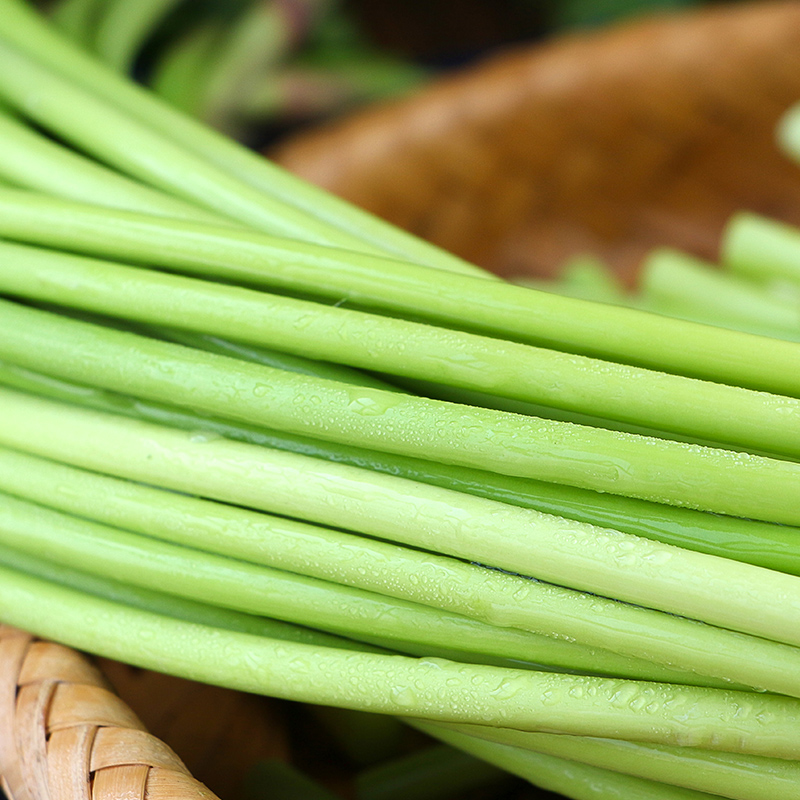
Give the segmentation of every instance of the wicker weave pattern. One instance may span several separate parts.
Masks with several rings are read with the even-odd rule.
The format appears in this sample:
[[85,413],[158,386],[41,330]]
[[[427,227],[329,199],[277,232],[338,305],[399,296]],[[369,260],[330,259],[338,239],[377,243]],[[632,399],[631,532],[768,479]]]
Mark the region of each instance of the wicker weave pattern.
[[215,796],[191,776],[175,753],[158,739],[147,733],[138,718],[112,691],[100,672],[85,658],[69,648],[36,639],[30,635],[7,626],[0,626],[0,773],[3,789],[11,800],[214,800]]
[[439,81],[408,99],[365,111],[288,141],[271,154],[290,170],[403,227],[500,274],[551,273],[570,256],[586,250],[606,257],[621,274],[631,277],[642,255],[653,246],[672,244],[714,258],[721,228],[732,211],[746,208],[800,223],[800,182],[796,168],[780,155],[774,142],[775,123],[788,106],[800,99],[800,3],[793,0],[722,6],[711,10],[634,21],[621,27],[559,38],[542,45],[518,49]]

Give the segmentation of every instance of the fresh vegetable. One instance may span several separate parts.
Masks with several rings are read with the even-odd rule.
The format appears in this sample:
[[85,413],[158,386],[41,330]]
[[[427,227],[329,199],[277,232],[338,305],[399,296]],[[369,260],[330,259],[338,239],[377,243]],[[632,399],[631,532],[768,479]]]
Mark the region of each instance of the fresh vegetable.
[[[792,253],[795,232],[739,217],[726,241],[726,260],[760,270],[757,286],[671,253],[652,257],[650,295],[632,300],[595,263],[572,266],[567,294],[598,290],[601,303],[505,283],[297,181],[133,85],[53,31],[22,0],[0,0],[0,125],[10,147],[0,159],[0,274],[0,621],[144,667],[291,699],[396,715],[474,755],[571,797],[795,799],[800,743],[800,396],[800,343],[792,340],[792,279],[767,253]],[[663,295],[663,275],[678,269],[730,301],[714,310]],[[58,19],[82,42],[91,5],[69,0]],[[110,37],[106,52],[126,64],[136,46]],[[664,311],[724,324],[739,331],[644,311],[658,301]],[[148,4],[129,33],[160,9]],[[769,322],[770,337],[746,331]]]
[[776,695],[681,686],[463,664],[432,658],[415,659],[401,656],[327,648],[215,629],[159,616],[57,586],[2,567],[0,571],[0,600],[8,622],[125,662],[239,689],[292,699],[449,722],[468,722],[527,730],[547,730],[664,743],[793,759],[800,757],[800,701]]
[[292,124],[346,109],[357,103],[391,96],[414,87],[428,74],[425,69],[374,47],[353,20],[344,4],[335,0],[223,0],[189,3],[172,0],[56,0],[50,12],[52,21],[61,31],[121,73],[132,74],[177,106],[222,131],[245,138],[256,138],[262,128]]

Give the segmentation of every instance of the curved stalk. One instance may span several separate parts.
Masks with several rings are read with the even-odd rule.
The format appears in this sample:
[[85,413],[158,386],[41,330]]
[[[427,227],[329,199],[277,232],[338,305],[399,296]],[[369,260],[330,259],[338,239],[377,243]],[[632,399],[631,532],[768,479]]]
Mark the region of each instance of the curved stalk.
[[[0,440],[8,446],[82,467],[270,512],[310,520],[538,577],[543,580],[703,620],[713,624],[792,644],[800,644],[796,620],[800,611],[800,578],[699,554],[458,493],[342,465],[69,407],[5,390],[0,393]],[[507,625],[514,605],[497,614],[492,623]]]
[[483,470],[447,465],[417,458],[404,457],[227,421],[90,387],[72,384],[0,361],[0,384],[26,392],[105,412],[122,415],[179,429],[285,451],[416,481],[606,528],[611,528],[676,546],[800,576],[799,528],[706,513],[562,485],[501,475]]
[[22,245],[0,242],[0,290],[25,299],[46,302],[148,324],[173,326],[199,334],[230,338],[252,345],[286,351],[296,356],[411,378],[448,384],[459,388],[611,418],[720,443],[800,459],[800,400],[635,368],[491,338],[311,302]]
[[800,464],[556,422],[316,379],[190,349],[0,300],[0,358],[57,377],[250,423],[370,449],[553,482],[732,515],[796,525],[800,520]]
[[[11,90],[24,104],[25,82],[38,77],[37,83],[58,108],[59,102],[52,92],[66,91],[80,108],[89,134],[94,123],[88,118],[98,116],[96,122],[125,136],[127,148],[135,141],[140,153],[148,146],[157,172],[171,171],[182,163],[190,167],[190,173],[176,174],[183,192],[195,173],[211,177],[211,184],[204,188],[195,181],[202,203],[207,188],[225,214],[237,209],[257,226],[266,226],[296,233],[299,239],[339,242],[352,249],[394,254],[444,270],[492,278],[488,273],[341,200],[301,180],[187,116],[115,73],[48,28],[34,10],[21,0],[1,0],[0,11],[6,23],[0,31],[1,52],[17,69],[21,55],[26,68],[15,75],[0,69],[0,78],[25,78],[23,82],[7,81],[5,95]],[[115,151],[125,160],[125,154]]]
[[697,688],[459,664],[438,659],[421,659],[337,650],[263,638],[188,623],[113,604],[0,567],[0,617],[4,622],[94,653],[132,664],[236,689],[294,700],[439,721],[461,722],[627,739],[794,759],[800,758],[800,701],[773,695]]

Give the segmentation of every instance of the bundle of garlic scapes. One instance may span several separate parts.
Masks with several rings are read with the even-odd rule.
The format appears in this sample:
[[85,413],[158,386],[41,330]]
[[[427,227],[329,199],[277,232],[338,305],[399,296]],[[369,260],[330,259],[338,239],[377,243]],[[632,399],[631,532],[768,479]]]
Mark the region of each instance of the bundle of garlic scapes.
[[570,798],[796,798],[800,767],[800,465],[800,344],[514,286],[335,200],[174,110],[60,38],[23,0],[0,0],[0,181],[0,621],[138,666],[277,697],[396,715],[443,740]]

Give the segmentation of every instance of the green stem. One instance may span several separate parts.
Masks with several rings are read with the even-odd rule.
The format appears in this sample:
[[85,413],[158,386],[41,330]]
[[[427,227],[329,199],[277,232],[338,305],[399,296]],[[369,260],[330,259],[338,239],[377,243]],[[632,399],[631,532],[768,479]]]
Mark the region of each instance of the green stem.
[[239,110],[245,120],[252,124],[260,120],[276,120],[295,122],[332,116],[338,111],[353,103],[352,87],[342,84],[326,73],[319,75],[298,69],[284,67],[262,77],[261,85],[255,88],[244,100],[244,104]]
[[295,32],[282,4],[258,0],[243,11],[238,19],[232,22],[219,42],[214,60],[206,72],[200,107],[200,115],[202,119],[216,129],[236,133],[242,122],[241,105],[259,82],[290,50]]
[[428,734],[529,781],[536,786],[578,800],[676,800],[715,800],[716,796],[642,779],[552,756],[480,739],[436,725],[414,720],[413,725]]
[[363,651],[370,648],[362,643],[307,627],[248,614],[147,589],[89,573],[31,555],[0,544],[0,564],[9,569],[115,603],[187,622],[263,637],[305,643],[310,645]]
[[800,103],[791,107],[781,120],[777,130],[778,141],[785,153],[796,161],[800,161]]
[[[576,411],[525,401],[511,399],[494,394],[415,379],[392,377],[396,385],[414,394],[461,404],[481,407],[552,420],[574,423],[580,425],[617,431],[639,435],[714,447],[722,447],[721,443],[669,431],[665,431]],[[745,450],[758,455],[770,455],[770,454],[727,443],[723,446],[727,449]]]
[[[527,579],[406,548],[126,482],[0,449],[0,485],[3,491],[58,510],[160,540],[350,586],[480,620],[490,625],[495,621],[549,637],[526,636],[507,628],[471,626],[460,620],[464,632],[460,648],[526,661],[597,673],[692,684],[719,685],[698,676],[713,675],[725,680],[768,687],[791,694],[800,692],[800,684],[792,683],[800,653],[646,610],[580,594]],[[80,533],[67,545],[55,544],[53,554],[66,545],[86,570],[98,555],[75,550]],[[654,669],[637,659],[670,664],[696,674]],[[113,538],[114,534],[97,529],[97,537]],[[36,544],[29,533],[30,544],[15,544],[20,550]],[[607,649],[634,659],[610,657]]]
[[[708,440],[800,458],[800,400],[659,373],[465,333],[235,287],[16,244],[0,243],[0,292],[155,325],[165,325],[288,352],[296,356],[481,391],[526,402],[539,403],[693,436]],[[627,391],[635,382],[639,391]]]
[[[442,646],[421,645],[417,642],[392,640],[379,636],[362,636],[357,640],[322,632],[308,627],[248,614],[134,586],[77,570],[0,545],[0,563],[14,570],[111,601],[161,615],[199,624],[271,638],[283,639],[321,646],[372,652],[402,652],[410,655],[436,657],[468,663],[485,664],[502,667],[524,668],[521,660],[475,653],[459,648],[453,649]],[[587,669],[575,671],[617,675],[611,662],[625,663],[620,657],[608,657],[606,652],[589,651],[582,661]],[[542,652],[556,654],[555,662],[569,649],[573,653],[566,661],[571,662],[582,648],[565,642],[542,638]],[[670,682],[678,677],[676,673],[670,675],[664,670],[650,670],[652,678]],[[648,669],[623,668],[626,677],[640,678]],[[713,681],[699,680],[690,685],[715,685]],[[604,665],[607,670],[591,672],[596,665]],[[738,688],[730,685],[723,688]]]
[[[185,599],[308,626],[356,639],[363,636],[389,643],[394,650],[402,650],[405,641],[427,649],[456,651],[527,661],[549,652],[559,653],[559,648],[512,630],[503,631],[462,616],[367,591],[169,544],[62,514],[3,494],[0,512],[0,544],[75,569],[154,591],[164,591]],[[579,651],[574,660],[591,665],[593,652]],[[675,674],[649,670],[652,676],[681,678]],[[621,664],[636,676],[636,669],[622,660]],[[569,646],[561,649],[569,660]]]
[[350,105],[378,100],[407,92],[423,81],[427,74],[422,68],[399,59],[389,58],[366,51],[346,60],[340,59],[309,65],[302,60],[296,65],[289,63],[262,76],[259,84],[249,87],[249,92],[242,100],[239,111],[247,120],[261,120],[275,118],[312,118],[324,114],[333,114]]
[[[112,105],[104,103],[79,86],[64,80],[4,41],[0,32],[0,96],[22,112],[72,144],[124,173],[160,190],[255,228],[325,243],[343,246],[351,243],[349,237],[332,230],[239,183],[158,134],[148,127],[128,118]],[[29,103],[32,96],[37,98],[35,103]]]
[[[800,581],[795,577],[671,547],[470,496],[337,464],[70,407],[4,390],[0,394],[0,440],[11,447],[87,468],[257,509],[319,522],[534,576],[547,581],[699,619],[717,625],[789,643],[800,643],[796,619],[800,609]],[[491,621],[499,625],[514,610],[511,605]]]
[[68,383],[0,362],[0,383],[13,388],[97,410],[130,417],[196,433],[200,432],[259,446],[277,449],[408,479],[606,528],[611,528],[685,548],[793,574],[800,575],[800,532],[797,528],[705,513],[551,483],[511,477],[475,469],[439,464],[431,461],[382,453],[225,421],[88,387]]
[[100,58],[120,73],[129,73],[142,47],[161,21],[181,0],[106,0],[102,15],[99,19],[93,39],[93,48]]
[[[245,345],[227,339],[158,326],[126,326],[127,330],[153,335],[157,338],[182,344],[222,355],[226,355],[267,366],[273,366],[295,372],[341,380],[345,382],[393,391],[399,391],[460,404],[475,406],[582,425],[720,448],[720,443],[631,424],[587,414],[552,407],[428,381],[390,376],[392,383],[373,377],[372,374],[325,362],[304,359],[264,348]],[[757,455],[771,454],[726,443],[726,449],[747,451]],[[98,321],[110,325],[110,318],[92,320],[86,316],[86,321]]]
[[709,264],[684,253],[665,249],[653,252],[645,259],[640,278],[642,295],[649,308],[660,313],[670,314],[757,334],[800,342],[800,304],[781,300],[762,286],[726,273]]
[[364,591],[164,543],[64,515],[3,495],[4,506],[0,512],[0,543],[33,557],[44,557],[67,568],[126,583],[152,591],[163,590],[184,599],[314,627],[356,639],[378,640],[396,650],[403,650],[406,641],[430,655],[447,651],[534,663],[583,668],[596,673],[620,667],[627,677],[682,681],[684,675],[583,648],[510,629],[500,629],[457,615]]
[[295,700],[447,722],[463,722],[637,740],[796,759],[800,756],[800,702],[776,695],[748,693],[466,665],[435,659],[422,659],[338,650],[256,637],[182,622],[100,600],[2,568],[0,572],[0,619],[6,623],[81,649],[131,664],[244,691]]
[[279,351],[240,343],[203,333],[194,333],[168,328],[154,326],[148,329],[160,338],[187,346],[269,367],[306,375],[389,391],[398,391],[395,387],[366,373],[337,364],[313,360]]
[[[148,324],[165,325],[288,352],[296,356],[449,385],[552,406],[698,437],[705,440],[800,458],[800,400],[654,372],[491,338],[230,286],[16,244],[0,243],[0,291],[24,298],[53,303]],[[633,383],[639,391],[628,391]]]
[[[71,108],[72,116],[84,117],[90,129],[93,124],[86,118],[99,110],[99,122],[125,141],[126,148],[140,150],[151,140],[157,148],[151,154],[162,167],[170,164],[174,153],[182,164],[191,155],[191,172],[175,175],[181,186],[190,183],[195,168],[206,174],[212,167],[221,189],[212,194],[219,197],[220,210],[225,213],[242,206],[247,217],[255,216],[262,226],[274,227],[304,240],[334,241],[352,249],[395,254],[441,269],[490,277],[487,273],[303,181],[185,115],[108,69],[47,27],[31,7],[21,0],[1,0],[0,11],[5,23],[0,33],[0,39],[16,47],[73,85],[88,90],[82,96],[87,101]],[[29,60],[24,77],[32,80],[32,65]],[[144,132],[139,137],[128,124]],[[220,198],[227,188],[233,196]]]
[[800,774],[800,764],[782,759],[707,751],[694,748],[678,748],[632,742],[517,731],[481,726],[444,726],[486,740],[571,760],[600,768],[737,800],[790,800],[796,792]]
[[382,715],[368,714],[363,712],[322,706],[311,706],[306,709],[314,721],[324,728],[334,741],[336,747],[354,767],[363,766],[394,757],[405,744],[408,737],[408,729],[399,718]]
[[202,94],[206,79],[206,73],[213,63],[213,56],[220,34],[220,26],[209,22],[183,34],[160,56],[149,82],[152,90],[163,98],[172,106],[189,115],[196,116],[200,113]]
[[98,17],[101,12],[103,0],[58,0],[51,13],[50,18],[53,24],[73,42],[88,46],[92,38]]
[[314,781],[302,772],[286,762],[275,759],[267,761],[260,761],[248,772],[243,781],[243,788],[239,795],[240,800],[337,800],[340,796],[334,794],[321,784]]
[[615,273],[604,261],[590,254],[584,254],[573,257],[562,267],[559,281],[559,285],[575,292],[582,292],[585,298],[603,302],[624,304],[627,299],[625,289]]
[[732,515],[790,524],[800,523],[800,466],[789,462],[532,418],[317,379],[268,368],[0,301],[0,358],[60,378],[177,405],[239,421],[366,448],[581,487]]
[[[69,200],[155,215],[196,220],[217,225],[225,225],[225,219],[179,199],[132,180],[54,142],[0,109],[0,136],[4,145],[0,149],[0,176],[14,184]],[[42,195],[16,190],[17,194],[27,197],[44,199]]]
[[797,227],[760,216],[752,213],[740,212],[732,218],[725,230],[722,245],[722,263],[735,273],[762,284],[772,281],[785,281],[800,287],[800,231]]
[[38,198],[20,192],[0,191],[0,230],[5,236],[105,257],[293,292],[299,292],[447,326],[471,329],[492,336],[575,350],[682,374],[791,395],[800,394],[800,348],[796,343],[769,341],[761,337],[688,323],[638,311],[558,297],[508,284],[441,274],[436,276],[434,292],[430,271],[411,264],[299,243],[262,235],[82,207],[77,204]]

